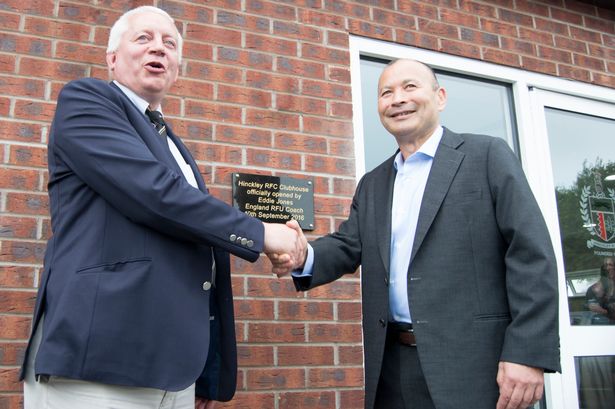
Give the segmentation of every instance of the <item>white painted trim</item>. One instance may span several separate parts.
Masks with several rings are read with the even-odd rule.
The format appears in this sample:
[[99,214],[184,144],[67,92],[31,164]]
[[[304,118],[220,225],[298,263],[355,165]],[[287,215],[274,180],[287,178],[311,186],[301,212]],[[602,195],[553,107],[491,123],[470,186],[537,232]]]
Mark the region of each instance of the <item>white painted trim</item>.
[[[556,257],[558,270],[559,310],[560,344],[562,374],[556,374],[547,376],[548,383],[545,387],[548,408],[574,409],[578,407],[577,387],[565,387],[567,377],[574,382],[577,376],[568,376],[575,373],[574,363],[565,358],[569,353],[570,347],[569,316],[567,300],[565,295],[567,294],[562,248],[560,244],[560,233],[556,199],[554,193],[553,176],[547,134],[547,128],[544,113],[544,109],[540,108],[540,96],[535,89],[530,91],[526,114],[531,119],[531,138],[524,138],[524,153],[527,157],[528,166],[524,168],[529,179],[534,181],[533,189],[549,230]],[[545,186],[551,186],[550,190]]]
[[356,184],[365,171],[364,139],[363,124],[362,97],[360,62],[361,53],[356,51],[352,53],[352,47],[351,45],[350,62],[351,85],[352,95],[353,119],[355,158],[355,166]]

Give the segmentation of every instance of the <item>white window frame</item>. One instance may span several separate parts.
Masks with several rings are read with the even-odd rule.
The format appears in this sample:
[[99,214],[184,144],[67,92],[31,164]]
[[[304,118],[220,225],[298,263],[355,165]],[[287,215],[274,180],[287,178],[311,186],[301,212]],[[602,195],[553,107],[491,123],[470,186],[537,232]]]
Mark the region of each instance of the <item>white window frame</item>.
[[[410,58],[422,61],[435,69],[511,84],[518,135],[519,155],[529,183],[545,217],[557,257],[560,298],[559,302],[562,363],[563,374],[549,374],[545,381],[545,393],[548,409],[561,408],[570,409],[578,407],[574,357],[583,351],[573,337],[578,333],[598,334],[605,331],[612,340],[614,328],[572,328],[569,322],[569,316],[565,275],[554,189],[553,177],[544,116],[544,99],[546,94],[551,98],[565,98],[574,97],[607,103],[612,108],[615,103],[615,89],[608,88],[564,79],[457,56],[351,35],[349,41],[355,151],[357,182],[365,172],[364,143],[360,57],[367,56],[386,59],[399,58]],[[507,141],[513,146],[514,141]]]

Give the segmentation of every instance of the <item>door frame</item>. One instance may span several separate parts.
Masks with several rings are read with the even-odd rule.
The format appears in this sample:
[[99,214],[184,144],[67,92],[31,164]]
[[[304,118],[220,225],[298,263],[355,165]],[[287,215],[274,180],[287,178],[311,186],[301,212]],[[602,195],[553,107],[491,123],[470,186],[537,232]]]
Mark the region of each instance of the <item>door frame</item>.
[[615,355],[615,343],[604,342],[604,340],[615,339],[615,326],[572,326],[570,322],[564,261],[558,215],[554,181],[545,113],[545,108],[551,108],[615,120],[615,101],[611,103],[534,88],[529,92],[533,114],[533,121],[536,137],[527,143],[527,148],[538,152],[528,166],[529,172],[545,175],[541,180],[539,191],[543,193],[541,203],[553,241],[558,263],[560,302],[560,329],[562,374],[561,379],[561,388],[563,400],[562,408],[578,408],[578,382],[574,360],[575,356],[592,356]]

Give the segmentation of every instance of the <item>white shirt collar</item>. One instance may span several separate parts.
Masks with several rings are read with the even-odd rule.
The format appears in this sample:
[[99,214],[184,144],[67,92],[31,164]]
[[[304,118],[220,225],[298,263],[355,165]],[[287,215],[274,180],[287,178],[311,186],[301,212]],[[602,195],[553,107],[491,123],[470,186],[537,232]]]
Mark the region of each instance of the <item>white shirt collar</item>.
[[[131,101],[139,110],[139,111],[145,115],[146,110],[149,106],[148,102],[139,96],[133,91],[127,87],[115,80],[112,82],[120,88],[120,89]],[[161,106],[157,110],[162,113]]]

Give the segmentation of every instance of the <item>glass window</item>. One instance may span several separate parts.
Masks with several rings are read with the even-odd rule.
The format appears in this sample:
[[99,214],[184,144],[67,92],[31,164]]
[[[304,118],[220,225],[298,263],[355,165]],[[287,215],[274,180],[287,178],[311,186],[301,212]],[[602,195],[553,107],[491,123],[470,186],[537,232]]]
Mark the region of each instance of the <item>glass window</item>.
[[566,278],[571,325],[615,325],[615,137],[615,121],[553,108],[545,108],[545,113],[553,171]]
[[615,356],[587,356],[585,357],[575,357],[575,368],[577,373],[578,385],[579,409],[610,409],[615,408]]
[[[500,137],[508,141],[515,149],[513,141],[517,141],[516,134],[511,88],[509,84],[491,81],[440,71],[435,71],[441,86],[447,90],[447,106],[441,114],[441,123],[452,131],[485,134]],[[378,116],[377,105],[377,87],[379,76],[388,62],[384,60],[361,57],[361,80],[364,144],[365,158],[365,172],[371,170],[395,152],[397,147],[394,137],[387,132],[381,124]]]

